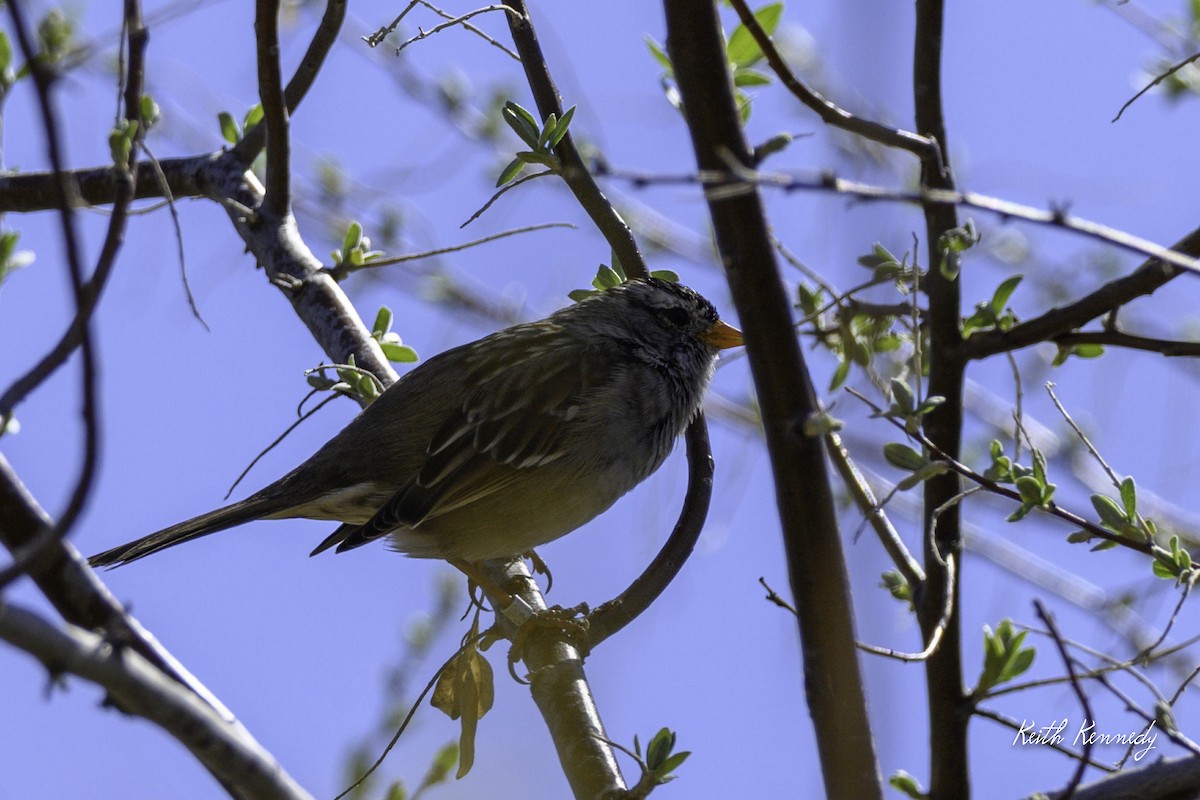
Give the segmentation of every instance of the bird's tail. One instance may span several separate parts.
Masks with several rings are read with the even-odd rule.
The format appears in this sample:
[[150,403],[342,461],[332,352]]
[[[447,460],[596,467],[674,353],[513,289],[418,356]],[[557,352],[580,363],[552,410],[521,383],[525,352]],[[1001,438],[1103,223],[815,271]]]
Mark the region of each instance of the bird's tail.
[[285,509],[279,498],[252,496],[244,500],[198,516],[138,539],[90,557],[88,562],[94,567],[109,567],[123,565],[181,543],[195,539],[239,525],[252,520],[270,516]]

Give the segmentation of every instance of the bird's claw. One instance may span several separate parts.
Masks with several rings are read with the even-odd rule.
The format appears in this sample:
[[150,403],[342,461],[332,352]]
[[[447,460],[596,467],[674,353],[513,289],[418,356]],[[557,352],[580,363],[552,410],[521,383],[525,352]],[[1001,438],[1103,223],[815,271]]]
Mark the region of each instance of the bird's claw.
[[[529,683],[515,673],[515,665],[521,660],[524,648],[531,633],[539,629],[551,629],[560,632],[565,639],[573,643],[585,641],[589,625],[588,618],[590,609],[586,602],[570,608],[556,606],[531,613],[524,621],[519,623],[513,636],[508,658],[509,673],[519,683]],[[503,612],[508,616],[507,607]]]

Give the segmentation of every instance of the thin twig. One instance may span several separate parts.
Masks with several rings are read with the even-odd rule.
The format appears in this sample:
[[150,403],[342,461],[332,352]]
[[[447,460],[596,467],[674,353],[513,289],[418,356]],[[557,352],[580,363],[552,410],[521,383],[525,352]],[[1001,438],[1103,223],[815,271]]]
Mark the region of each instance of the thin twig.
[[470,216],[465,222],[460,225],[460,229],[464,228],[483,214],[504,194],[510,190],[531,180],[545,176],[555,174],[555,170],[548,169],[541,172],[533,173],[524,176],[505,185],[492,195],[487,202]]
[[228,499],[234,490],[259,461],[278,445],[296,428],[330,402],[343,395],[332,393],[311,409],[301,415],[292,423],[275,439],[256,455],[238,476],[232,484],[223,499]]
[[925,575],[920,565],[904,544],[899,534],[884,513],[870,486],[853,461],[840,436],[834,431],[825,436],[830,458],[866,521],[870,523],[893,563],[914,591],[919,591],[925,580]]
[[[284,101],[289,114],[295,111],[313,84],[329,52],[336,41],[345,17],[347,0],[327,0],[325,12],[304,55],[284,91]],[[249,165],[261,152],[266,142],[266,125],[260,124],[252,127],[231,150],[239,164]]]
[[460,244],[393,257],[376,259],[357,265],[346,263],[324,269],[336,279],[340,280],[350,274],[362,270],[394,265],[461,251],[486,243],[516,235],[553,228],[562,228],[577,229],[574,224],[562,222],[552,222],[522,227],[503,231]]
[[739,167],[737,171],[705,171],[689,174],[650,174],[608,169],[604,174],[628,181],[637,186],[672,184],[698,184],[713,189],[725,189],[728,196],[741,193],[755,185],[776,188],[786,191],[818,191],[852,196],[865,201],[881,201],[907,203],[925,206],[961,206],[994,213],[1004,219],[1014,218],[1041,225],[1065,229],[1191,272],[1200,272],[1200,261],[1136,236],[1068,213],[1062,208],[1041,209],[977,193],[938,189],[901,190],[842,179],[828,172],[807,178],[784,173],[764,173]]
[[[508,55],[513,59],[520,62],[520,57],[502,44],[475,26],[468,22],[471,18],[483,14],[498,11],[514,14],[519,13],[510,7],[502,4],[483,7],[458,16],[452,16],[424,0],[415,0],[409,7],[417,3],[427,7],[449,21],[437,25],[429,30],[418,28],[419,33],[398,45],[395,51],[397,55],[410,45],[451,27],[460,26],[466,30],[479,36]],[[371,44],[369,37],[363,37],[367,42]]]
[[[972,714],[990,720],[1020,733],[1022,729],[1022,725],[1014,720],[992,710],[983,708],[975,708]],[[1043,742],[1046,746],[1076,760],[1083,759],[1080,754],[1063,745],[1052,740]],[[1113,766],[1097,761],[1091,760],[1082,763],[1112,774],[1117,771]]]
[[792,71],[744,0],[730,0],[743,25],[759,46],[772,70],[776,73],[785,87],[806,106],[818,114],[823,122],[870,140],[910,152],[923,159],[939,160],[937,144],[928,137],[911,132],[886,126],[857,116],[837,106],[799,79]]
[[141,145],[154,169],[172,220],[176,239],[181,281],[189,307],[193,315],[206,331],[211,331],[201,314],[191,289],[188,277],[181,221],[174,198],[165,174],[159,161],[150,150],[144,141]]
[[468,648],[475,646],[477,642],[485,636],[488,632],[482,632],[464,642],[438,669],[415,700],[394,734],[376,760],[352,783],[332,800],[339,800],[360,787],[380,766],[397,743],[426,697],[435,686],[442,675]]
[[[948,455],[922,434],[909,434],[902,424],[885,416],[884,418],[900,430],[911,435],[924,446],[928,448],[953,471],[985,488],[990,492],[1006,497],[1019,503],[1024,502],[1019,493],[1000,484],[980,474]],[[1107,540],[1146,554],[1152,554],[1153,548],[1150,544],[1133,540],[1113,533],[1086,519],[1052,502],[1038,510],[1068,522],[1085,530],[1095,537]],[[866,397],[852,388],[847,387],[847,391],[867,404],[882,416],[883,409]]]
[[1137,100],[1152,88],[1182,69],[1200,59],[1200,51],[1181,61],[1158,75],[1149,83],[1123,104],[1117,114],[1111,121],[1114,123],[1118,121],[1126,110]]
[[[1034,599],[1035,612],[1047,627],[1065,665],[1072,688],[1081,705],[1084,720],[1095,720],[1090,702],[1079,681],[1073,660],[1067,651],[1052,615],[1049,614],[1040,600]],[[1090,760],[1094,743],[1091,737],[1084,737],[1082,756],[1073,775],[1061,795],[1061,800],[1070,800],[1082,780],[1087,764]]]
[[957,559],[952,557],[945,559],[946,582],[949,590],[944,593],[944,601],[942,611],[924,649],[917,653],[906,653],[859,642],[857,645],[861,650],[882,656],[908,662],[926,660],[937,652],[945,632],[950,622],[953,612],[954,586],[956,578],[955,566]]

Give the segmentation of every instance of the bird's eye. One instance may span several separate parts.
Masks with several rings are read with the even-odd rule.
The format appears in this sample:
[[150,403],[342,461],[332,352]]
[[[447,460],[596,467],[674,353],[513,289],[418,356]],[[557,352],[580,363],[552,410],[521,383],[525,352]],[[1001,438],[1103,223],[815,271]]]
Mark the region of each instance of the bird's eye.
[[690,316],[684,308],[678,306],[674,306],[662,310],[662,315],[672,324],[678,327],[683,327],[689,322]]

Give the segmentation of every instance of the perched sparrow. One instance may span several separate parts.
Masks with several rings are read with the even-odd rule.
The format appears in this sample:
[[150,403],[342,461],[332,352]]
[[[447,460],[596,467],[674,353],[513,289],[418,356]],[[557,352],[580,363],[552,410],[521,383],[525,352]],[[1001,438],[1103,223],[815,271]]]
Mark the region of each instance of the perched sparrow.
[[457,564],[519,554],[574,530],[604,511],[663,464],[680,434],[698,411],[719,350],[742,344],[741,333],[721,321],[710,302],[684,286],[656,279],[629,281],[533,323],[517,325],[438,355],[402,377],[303,464],[250,497],[91,557],[93,566],[121,565],[174,545],[257,519],[312,518],[344,523],[312,552],[350,549],[387,535],[394,549],[416,557],[445,559]]

